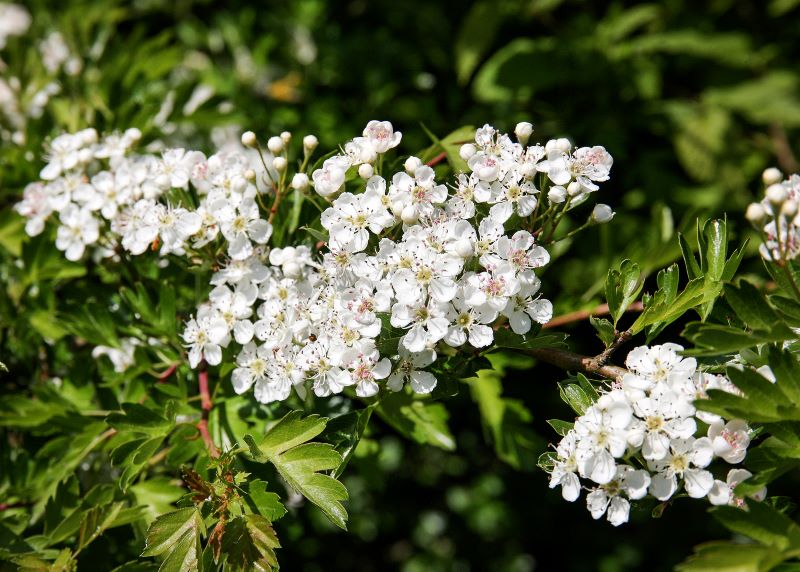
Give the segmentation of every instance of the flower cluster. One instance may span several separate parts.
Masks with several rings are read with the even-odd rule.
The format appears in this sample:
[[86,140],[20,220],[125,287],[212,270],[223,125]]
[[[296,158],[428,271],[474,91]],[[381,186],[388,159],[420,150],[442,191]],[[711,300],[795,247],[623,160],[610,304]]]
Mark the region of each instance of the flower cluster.
[[[233,260],[248,258],[256,246],[266,243],[271,233],[271,225],[261,218],[255,200],[258,192],[254,183],[256,162],[242,152],[221,152],[207,158],[202,152],[179,149],[165,150],[162,155],[130,153],[141,134],[136,128],[100,139],[92,128],[77,133],[60,135],[51,141],[49,161],[40,173],[42,181],[29,184],[15,209],[27,218],[26,231],[31,237],[42,232],[48,218],[58,218],[56,246],[70,260],[81,260],[87,247],[96,247],[99,256],[112,256],[119,247],[136,256],[149,249],[157,250],[162,254],[185,254],[187,248],[199,249],[223,234],[227,242],[227,253]],[[197,209],[192,206],[190,189],[199,199]]]
[[743,462],[750,440],[750,429],[744,420],[723,420],[719,415],[696,410],[692,401],[706,397],[710,388],[737,394],[737,389],[726,377],[698,371],[695,359],[680,357],[681,346],[669,343],[650,347],[642,346],[631,351],[625,360],[629,371],[578,418],[557,447],[550,479],[551,488],[561,486],[562,496],[571,503],[579,497],[582,478],[592,483],[587,496],[587,508],[596,520],[607,514],[607,520],[616,526],[628,521],[631,500],[637,500],[649,495],[660,501],[671,499],[681,488],[691,498],[707,498],[715,505],[744,503],[732,493],[737,484],[751,475],[743,469],[731,469],[725,482],[716,478],[708,468],[716,457],[732,465]]
[[762,233],[763,241],[760,247],[760,253],[767,260],[780,261],[795,259],[800,253],[800,214],[797,209],[800,204],[800,175],[794,174],[784,181],[782,173],[777,169],[771,168],[764,171],[762,178],[766,186],[765,197],[759,202],[750,204],[746,212],[746,218]]
[[[360,398],[377,394],[382,379],[389,390],[399,391],[406,385],[419,394],[433,391],[437,356],[463,346],[479,349],[492,345],[495,329],[505,323],[520,336],[551,319],[552,304],[540,297],[537,270],[550,262],[546,245],[566,211],[581,203],[608,178],[612,159],[602,147],[574,149],[564,138],[533,146],[518,132],[518,142],[488,125],[477,130],[474,140],[459,151],[469,167],[448,186],[436,180],[434,169],[414,156],[405,161],[403,170],[385,178],[380,173],[384,154],[398,145],[402,137],[389,122],[370,121],[362,135],[344,144],[342,153],[329,158],[309,176],[303,170],[318,141],[312,135],[303,139],[304,159],[298,173],[288,176],[289,132],[268,139],[266,157],[252,132],[243,134],[242,144],[255,150],[222,151],[209,157],[197,151],[170,148],[159,155],[132,153],[141,134],[135,129],[101,139],[93,129],[54,138],[48,163],[41,172],[42,181],[29,185],[15,210],[27,217],[28,234],[40,234],[49,218],[58,219],[56,245],[71,260],[79,260],[90,246],[98,256],[140,255],[150,251],[191,258],[219,268],[212,276],[210,295],[187,323],[183,335],[191,366],[221,364],[225,347],[235,350],[234,388],[239,394],[252,389],[261,403],[287,399],[293,387],[325,397],[351,387]],[[272,221],[283,193],[309,194],[312,188],[330,206],[321,208],[319,224],[327,239],[312,249],[313,243],[269,249]],[[594,212],[586,224],[602,222]]]

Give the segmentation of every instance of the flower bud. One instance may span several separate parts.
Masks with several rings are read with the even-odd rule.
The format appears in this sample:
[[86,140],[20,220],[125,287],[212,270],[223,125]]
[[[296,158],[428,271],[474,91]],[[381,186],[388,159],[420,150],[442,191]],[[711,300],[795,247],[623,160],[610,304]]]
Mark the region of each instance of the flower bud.
[[251,182],[255,180],[256,178],[256,174],[254,170],[252,169],[247,169],[244,174],[244,178],[249,181]]
[[763,222],[767,215],[766,210],[761,203],[751,203],[747,208],[745,218],[752,223],[758,225]]
[[558,138],[555,145],[557,149],[564,153],[569,153],[571,147],[571,143],[568,139],[564,138]]
[[319,144],[318,140],[316,136],[309,134],[311,135],[306,135],[303,139],[303,147],[306,153],[310,153],[314,151]]
[[583,188],[581,184],[576,181],[571,181],[567,187],[567,192],[569,196],[574,197],[579,196],[583,192]]
[[284,148],[284,143],[282,139],[278,136],[270,137],[267,143],[267,147],[272,154],[278,154],[282,152]]
[[303,173],[296,173],[293,177],[291,183],[292,188],[298,191],[303,191],[307,189],[309,185],[309,179],[307,175]]
[[241,140],[242,144],[246,147],[254,147],[257,141],[255,133],[252,131],[246,131],[241,135]]
[[281,140],[283,141],[284,145],[288,145],[291,140],[292,136],[290,132],[286,131],[283,131],[280,135]]
[[462,145],[459,151],[459,154],[462,159],[466,161],[474,155],[477,151],[475,145],[470,143]]
[[283,157],[275,157],[272,162],[273,168],[280,173],[284,172],[287,167],[287,160]]
[[519,173],[526,179],[533,179],[537,172],[535,165],[529,162],[526,162],[521,165],[519,169]]
[[764,170],[762,174],[762,180],[765,185],[770,185],[781,182],[783,175],[779,169],[772,167]]
[[418,221],[418,217],[416,209],[412,205],[408,205],[402,209],[400,217],[402,221],[406,224],[413,224]]
[[782,214],[790,218],[795,216],[798,211],[798,205],[797,201],[791,199],[787,199],[783,204],[781,208],[781,214]]
[[359,176],[364,179],[368,179],[372,177],[374,173],[374,169],[372,165],[368,163],[364,163],[359,166],[358,171]]
[[516,125],[514,132],[518,140],[522,145],[526,145],[530,137],[533,132],[533,125],[529,122],[521,122]]
[[409,175],[413,176],[418,168],[422,165],[422,161],[418,157],[414,156],[409,156],[406,160],[404,164],[404,168]]
[[129,128],[124,132],[124,136],[133,142],[138,142],[142,136],[142,131],[137,128]]
[[594,222],[598,224],[608,223],[613,218],[615,214],[611,208],[611,207],[605,204],[596,204],[593,210],[591,217]]
[[786,188],[780,183],[776,183],[769,186],[766,190],[765,195],[769,202],[776,206],[782,204],[788,197],[788,193]]
[[285,276],[289,278],[296,278],[300,275],[302,268],[297,262],[292,260],[288,260],[283,264],[281,268]]
[[405,206],[402,201],[396,200],[391,205],[391,210],[394,216],[399,217],[402,215],[403,210]]
[[454,245],[454,250],[457,255],[462,258],[468,258],[474,254],[474,247],[471,241],[467,238],[463,238],[456,241]]
[[563,203],[566,199],[567,193],[566,189],[562,186],[553,186],[548,192],[547,199],[552,203],[559,204]]

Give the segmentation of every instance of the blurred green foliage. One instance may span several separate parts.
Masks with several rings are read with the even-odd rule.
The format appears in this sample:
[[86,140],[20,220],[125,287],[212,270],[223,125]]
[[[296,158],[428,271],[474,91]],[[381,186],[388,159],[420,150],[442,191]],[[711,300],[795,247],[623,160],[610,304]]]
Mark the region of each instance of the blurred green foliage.
[[[146,297],[166,283],[178,285],[172,300],[194,300],[193,285],[133,260],[133,276],[65,262],[46,237],[23,238],[20,219],[9,211],[25,184],[38,176],[42,143],[62,130],[140,127],[148,139],[207,148],[226,126],[268,135],[285,130],[316,134],[326,148],[357,134],[370,118],[387,119],[404,132],[403,151],[416,152],[432,144],[421,126],[442,137],[460,125],[491,123],[507,131],[519,120],[532,120],[538,140],[564,135],[579,144],[606,146],[616,161],[602,200],[620,211],[612,224],[591,229],[573,244],[564,240],[543,282],[559,314],[600,302],[607,270],[625,258],[637,262],[645,276],[681,257],[676,232],[692,230],[696,216],[727,213],[741,234],[740,213],[753,195],[761,169],[776,164],[786,171],[799,170],[795,156],[800,128],[800,1],[715,0],[703,3],[673,0],[658,3],[527,0],[407,2],[371,0],[269,2],[29,0],[34,25],[25,37],[11,38],[1,57],[7,65],[0,75],[19,78],[28,99],[50,79],[36,51],[36,39],[57,28],[84,65],[79,76],[60,75],[61,89],[41,117],[27,121],[24,145],[3,142],[0,151],[0,355],[12,374],[1,374],[4,426],[46,425],[28,439],[43,452],[35,458],[15,457],[8,452],[19,432],[3,430],[0,498],[17,485],[9,475],[59,469],[85,478],[81,463],[92,463],[93,427],[76,426],[76,416],[54,416],[44,404],[56,398],[69,409],[98,399],[107,409],[145,397],[158,373],[177,360],[181,347],[137,350],[138,367],[119,376],[104,359],[92,363],[86,346],[68,335],[107,345],[119,335],[159,336],[176,325]],[[314,507],[290,507],[294,518],[277,522],[281,564],[288,570],[603,570],[667,570],[683,559],[697,542],[728,534],[695,504],[677,502],[655,521],[643,510],[622,530],[593,522],[582,506],[565,504],[534,465],[553,435],[544,419],[571,415],[557,397],[558,372],[542,365],[533,373],[499,355],[492,371],[467,381],[448,405],[449,412],[425,411],[431,420],[400,438],[388,412],[377,412],[342,478],[349,492],[350,534],[339,533]],[[81,570],[109,569],[137,556],[142,546],[123,529],[111,528],[82,554]],[[44,444],[61,433],[73,437],[74,465],[50,467]],[[244,398],[230,398],[219,416],[263,422],[272,412],[250,407]],[[181,494],[167,479],[131,485],[134,496],[155,485],[161,504],[152,507],[151,519]],[[590,354],[602,349],[588,322],[572,327],[572,344]],[[122,331],[105,304],[110,300],[115,312],[143,315],[138,331]],[[175,386],[159,386],[157,401],[184,392],[192,374],[180,369]],[[211,95],[195,108],[186,105],[202,84]],[[503,438],[507,424],[526,426],[509,441]],[[16,532],[13,523],[0,525],[0,538]],[[210,427],[223,440],[225,419]],[[44,382],[53,376],[63,380],[58,388]],[[658,287],[653,277],[645,283],[645,292]],[[104,381],[96,387],[84,381],[94,376]],[[665,545],[660,529],[672,535]]]

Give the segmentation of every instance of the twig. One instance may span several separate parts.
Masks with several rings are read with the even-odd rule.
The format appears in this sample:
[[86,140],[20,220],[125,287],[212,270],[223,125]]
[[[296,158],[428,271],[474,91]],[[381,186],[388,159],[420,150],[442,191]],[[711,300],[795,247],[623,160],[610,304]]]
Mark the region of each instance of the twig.
[[567,371],[577,371],[587,374],[596,374],[611,380],[620,381],[628,371],[624,368],[612,365],[599,365],[594,357],[585,356],[565,350],[546,348],[522,350],[524,352],[541,361],[549,363]]
[[164,383],[176,370],[178,366],[178,363],[174,363],[168,367],[164,372],[159,375],[157,382],[160,383]]
[[602,366],[606,364],[616,350],[633,336],[632,330],[625,330],[617,335],[613,343],[602,352],[593,358],[594,365],[598,366]]
[[219,453],[212,439],[208,430],[208,422],[209,414],[213,406],[210,396],[208,382],[208,373],[204,365],[198,374],[199,388],[201,400],[202,416],[201,420],[197,423],[197,427],[209,452],[211,457],[218,457]]
[[16,501],[18,502],[6,503],[0,503],[0,512],[1,512],[15,508],[20,508],[34,504],[33,502],[25,501]]
[[[609,308],[607,304],[602,304],[591,310],[580,310],[568,313],[554,318],[541,327],[544,329],[555,328],[567,324],[585,320],[591,317],[609,314]],[[640,312],[644,310],[642,302],[636,301],[631,304],[626,311],[631,312]]]
[[447,153],[445,152],[441,152],[426,163],[426,165],[432,167],[436,165],[442,161],[447,157]]
[[800,166],[793,152],[785,130],[779,123],[773,123],[770,127],[770,133],[777,161],[781,169],[786,173],[792,173],[797,171]]

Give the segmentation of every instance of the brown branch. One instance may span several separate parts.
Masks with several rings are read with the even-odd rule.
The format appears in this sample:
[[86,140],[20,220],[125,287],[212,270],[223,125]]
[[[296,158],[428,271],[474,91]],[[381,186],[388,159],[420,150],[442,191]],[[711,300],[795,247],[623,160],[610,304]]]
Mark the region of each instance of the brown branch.
[[781,124],[773,123],[770,127],[770,135],[772,139],[774,150],[778,164],[785,174],[797,172],[800,166],[793,152],[785,130]]
[[[554,328],[571,323],[589,319],[587,318],[610,314],[608,304],[602,304],[591,310],[580,310],[568,313],[554,318],[542,326],[543,329]],[[641,301],[635,301],[627,308],[626,312],[641,312],[644,308]]]
[[16,501],[18,502],[4,503],[0,503],[0,512],[1,512],[15,508],[20,508],[33,505],[35,503],[28,501]]
[[426,163],[426,165],[432,167],[436,165],[442,161],[447,157],[447,153],[443,151],[434,157]]
[[219,453],[210,435],[208,428],[208,422],[209,414],[213,406],[210,396],[208,381],[208,373],[203,364],[198,376],[199,388],[201,400],[202,416],[201,420],[196,425],[211,457],[218,457]]
[[279,186],[276,190],[276,194],[275,199],[270,209],[269,213],[268,222],[271,224],[276,214],[282,198],[283,193],[282,192],[282,188]]
[[606,364],[616,350],[633,336],[632,330],[627,330],[617,334],[613,343],[602,352],[593,358],[594,364],[598,366],[602,366]]
[[549,363],[567,371],[578,371],[585,374],[591,374],[598,375],[617,382],[629,371],[619,366],[598,364],[597,358],[581,355],[570,351],[550,348],[521,350],[524,352],[541,361]]

